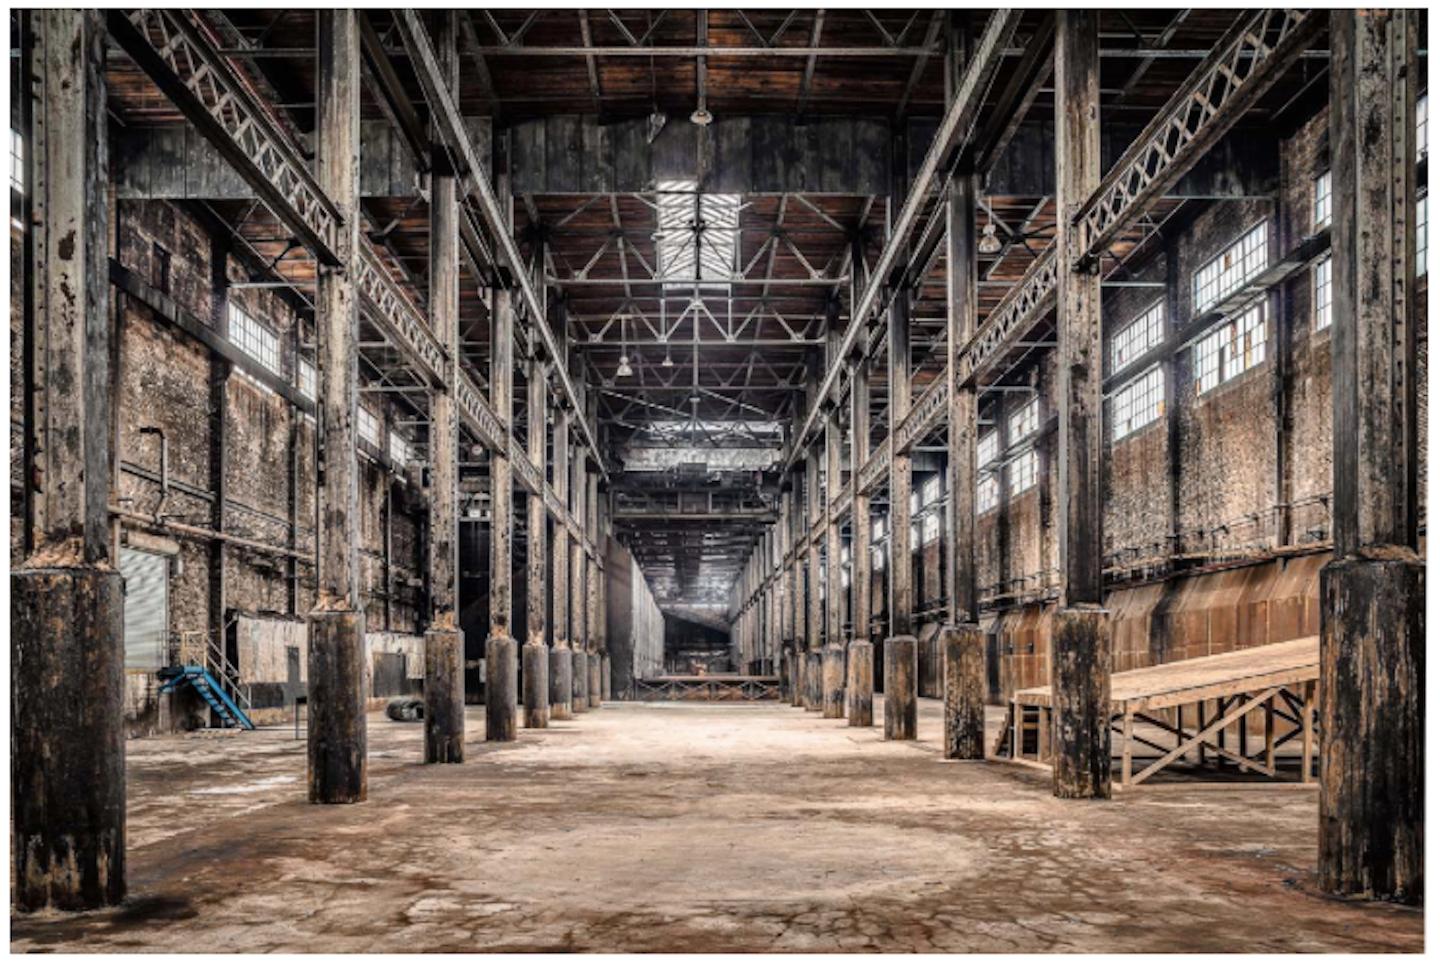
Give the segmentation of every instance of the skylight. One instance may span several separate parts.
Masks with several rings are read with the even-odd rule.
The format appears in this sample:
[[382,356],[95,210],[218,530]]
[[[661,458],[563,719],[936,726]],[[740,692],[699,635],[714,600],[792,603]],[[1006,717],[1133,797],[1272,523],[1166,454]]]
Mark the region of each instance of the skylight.
[[665,180],[658,183],[656,248],[657,252],[656,275],[671,287],[724,288],[722,284],[704,282],[729,281],[735,273],[737,231],[741,199],[739,194],[699,194],[694,180]]

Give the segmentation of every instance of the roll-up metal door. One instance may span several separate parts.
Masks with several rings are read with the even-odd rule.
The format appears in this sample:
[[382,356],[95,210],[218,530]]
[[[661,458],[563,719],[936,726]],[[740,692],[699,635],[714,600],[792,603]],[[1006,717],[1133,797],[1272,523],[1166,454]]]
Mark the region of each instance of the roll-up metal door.
[[164,665],[168,624],[168,557],[123,546],[120,555],[120,568],[125,581],[124,625],[125,665],[127,669],[158,669]]

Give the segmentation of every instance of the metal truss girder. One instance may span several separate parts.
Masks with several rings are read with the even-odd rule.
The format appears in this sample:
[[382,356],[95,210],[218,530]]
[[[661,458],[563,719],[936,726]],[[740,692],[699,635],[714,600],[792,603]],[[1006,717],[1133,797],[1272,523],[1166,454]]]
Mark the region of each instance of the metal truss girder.
[[[517,246],[492,188],[463,123],[456,103],[443,79],[435,52],[417,12],[413,10],[395,10],[396,23],[431,112],[431,119],[440,140],[454,152],[462,168],[460,174],[466,184],[466,192],[476,199],[487,228],[494,239],[497,252],[508,267],[519,290],[526,314],[543,345],[545,356],[558,361],[564,357],[551,330],[528,267]],[[583,415],[585,409],[563,364],[557,363],[554,368],[566,401],[577,414],[576,421],[602,478],[608,478],[608,473],[592,427]]]
[[338,249],[342,220],[332,200],[326,195],[288,139],[187,10],[150,8],[130,11],[111,10],[107,16],[110,33],[198,130],[206,137],[306,247],[323,265],[341,266],[347,253]]
[[983,367],[1002,351],[1006,345],[1016,340],[1037,320],[1054,306],[1057,283],[1055,248],[1053,242],[1030,266],[1024,275],[987,317],[984,323],[961,352],[957,367],[957,382],[962,385],[969,384]]
[[362,297],[366,315],[407,358],[420,374],[433,385],[445,382],[450,360],[423,314],[405,294],[382,262],[379,254],[371,244],[363,240],[355,268],[355,283]]
[[804,446],[874,310],[879,306],[882,290],[889,288],[892,270],[902,250],[907,246],[911,231],[925,201],[945,167],[952,163],[957,150],[969,142],[990,80],[1004,56],[1010,40],[1021,19],[1021,10],[1004,9],[993,12],[978,40],[954,100],[950,104],[897,217],[894,230],[886,242],[860,298],[852,307],[852,315],[806,415],[798,428],[781,469],[788,470],[804,450]]
[[944,376],[935,379],[912,405],[910,410],[897,428],[892,443],[892,455],[900,455],[908,452],[915,442],[924,437],[940,424],[947,412],[947,396]]
[[876,446],[860,471],[859,482],[861,494],[870,494],[879,488],[888,476],[889,464],[891,457],[891,441],[888,437]]
[[1096,191],[1074,216],[1081,233],[1082,262],[1095,262],[1131,223],[1159,197],[1173,187],[1192,165],[1247,111],[1318,34],[1325,19],[1323,12],[1310,10],[1263,9],[1236,24],[1185,81],[1105,177]]

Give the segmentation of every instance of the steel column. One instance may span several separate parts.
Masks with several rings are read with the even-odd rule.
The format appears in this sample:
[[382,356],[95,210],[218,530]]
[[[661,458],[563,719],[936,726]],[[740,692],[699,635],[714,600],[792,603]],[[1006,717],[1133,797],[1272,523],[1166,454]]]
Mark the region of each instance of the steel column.
[[1319,884],[1330,894],[1419,903],[1423,897],[1425,565],[1418,549],[1418,457],[1417,338],[1424,319],[1415,304],[1416,97],[1425,80],[1417,64],[1418,10],[1335,10],[1330,13],[1331,62],[1330,131],[1333,192],[1333,470],[1335,558],[1321,576],[1320,779]]
[[958,353],[974,334],[977,304],[977,264],[974,233],[977,183],[973,174],[960,173],[948,185],[946,203],[947,321],[945,373],[948,397],[947,485],[949,489],[945,550],[947,565],[950,630],[941,636],[944,668],[944,751],[947,758],[984,759],[985,643],[979,625],[979,610],[975,560],[975,519],[977,406],[974,386],[958,382],[956,368]]
[[1057,237],[1057,319],[1059,331],[1059,526],[1061,546],[1062,597],[1052,633],[1050,668],[1053,703],[1053,789],[1058,798],[1089,798],[1110,796],[1110,627],[1102,603],[1102,550],[1101,455],[1103,422],[1100,287],[1098,263],[1081,258],[1084,240],[1075,216],[1100,183],[1098,12],[1062,10],[1058,14],[1055,57],[1056,184],[1060,227]]
[[[435,150],[431,169],[429,285],[430,326],[447,359],[442,382],[431,391],[429,429],[429,523],[428,554],[430,589],[430,618],[425,636],[424,725],[424,756],[426,763],[457,763],[463,761],[465,726],[464,687],[464,638],[457,615],[458,582],[459,420],[456,391],[459,320],[459,211],[455,176],[442,161],[443,151]],[[458,84],[458,59],[455,48],[455,13],[441,13],[436,45],[448,87],[453,91]]]
[[308,734],[309,798],[314,803],[350,803],[364,800],[367,794],[365,616],[359,581],[358,550],[360,527],[357,446],[359,294],[356,281],[359,245],[359,153],[360,61],[357,12],[337,10],[318,14],[318,183],[324,194],[332,199],[340,219],[334,247],[343,267],[320,271],[317,283],[317,328],[320,344],[320,425],[323,464],[318,495],[317,603],[309,618],[308,671]]
[[[496,450],[490,456],[491,517],[490,628],[486,646],[486,741],[511,741],[517,737],[517,647],[512,635],[512,597],[513,468],[508,451]],[[506,439],[513,434],[514,314],[511,293],[506,287],[492,290],[490,380],[491,403]]]
[[22,82],[17,94],[32,97],[29,136],[31,217],[28,224],[31,263],[25,329],[27,343],[26,410],[25,560],[12,574],[12,785],[15,906],[23,912],[48,908],[79,910],[117,904],[125,895],[125,805],[123,588],[107,513],[113,450],[110,295],[108,274],[107,133],[104,20],[94,11],[45,10],[22,12]]

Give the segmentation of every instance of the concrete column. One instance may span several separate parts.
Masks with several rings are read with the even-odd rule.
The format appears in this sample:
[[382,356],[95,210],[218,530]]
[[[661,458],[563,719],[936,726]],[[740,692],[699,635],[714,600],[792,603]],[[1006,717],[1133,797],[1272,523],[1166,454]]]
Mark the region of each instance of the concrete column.
[[1103,418],[1100,289],[1098,264],[1079,264],[1083,242],[1073,216],[1100,185],[1098,12],[1064,9],[1059,12],[1054,52],[1057,207],[1062,227],[1057,236],[1059,357],[1059,527],[1061,542],[1062,599],[1053,624],[1050,668],[1053,705],[1054,793],[1061,798],[1109,798],[1111,790],[1109,708],[1112,636],[1107,612],[1103,610],[1101,460]]
[[359,586],[358,549],[360,527],[356,446],[358,395],[358,299],[354,266],[359,252],[359,123],[360,79],[358,26],[355,11],[336,10],[319,13],[317,180],[336,206],[343,225],[337,235],[337,252],[348,267],[318,272],[316,322],[319,344],[321,458],[317,535],[317,605],[309,616],[308,665],[308,752],[309,798],[314,803],[350,803],[364,800],[367,794],[365,617]]
[[116,904],[125,896],[125,808],[123,582],[116,568],[108,512],[113,436],[110,360],[113,334],[106,254],[108,237],[105,60],[107,33],[102,12],[48,9],[23,13],[34,43],[22,53],[22,84],[15,95],[31,97],[32,123],[28,141],[32,216],[27,239],[33,254],[25,326],[28,354],[24,562],[11,574],[13,879],[15,908],[81,910]]
[[822,682],[822,713],[825,718],[842,719],[845,713],[846,649],[843,628],[844,595],[842,575],[840,526],[830,511],[830,497],[841,489],[842,437],[838,405],[826,418],[825,433],[826,481],[821,503],[822,515],[825,519],[826,581],[826,624]]
[[[570,647],[569,612],[570,551],[568,527],[559,519],[552,526],[551,565],[553,612],[553,645],[550,652],[549,682],[550,686],[550,712],[553,719],[571,719],[573,657]],[[555,413],[552,440],[552,484],[561,505],[568,505],[570,450],[568,411],[557,407]]]
[[906,636],[893,636],[887,640],[884,653],[883,680],[885,705],[884,718],[884,736],[886,740],[913,740],[917,738],[918,715],[917,689],[918,681],[918,641],[914,635]]
[[[425,636],[424,723],[424,758],[426,763],[460,763],[464,755],[465,715],[463,662],[464,640],[457,616],[458,576],[458,499],[459,421],[456,394],[459,318],[459,248],[456,179],[444,160],[445,151],[435,150],[432,158],[430,216],[430,268],[429,301],[431,327],[449,359],[443,382],[432,391],[429,433],[430,484],[428,558],[430,581],[430,620]],[[440,66],[452,91],[458,86],[455,13],[441,14],[435,39]]]
[[973,384],[958,385],[954,366],[959,353],[975,334],[977,302],[975,232],[976,210],[976,179],[972,174],[959,173],[947,188],[947,379],[949,395],[947,482],[949,489],[945,550],[948,580],[949,624],[941,639],[944,664],[944,745],[946,758],[977,759],[985,758],[985,638],[980,630],[975,561],[975,519],[977,407]]
[[1425,319],[1415,304],[1416,97],[1424,79],[1417,62],[1419,12],[1411,10],[1331,11],[1330,137],[1335,204],[1332,234],[1334,299],[1333,356],[1333,512],[1335,559],[1321,572],[1320,807],[1319,877],[1322,890],[1337,895],[1420,903],[1423,897],[1425,566],[1418,549],[1418,450],[1417,337]]
[[870,394],[869,385],[870,361],[863,357],[854,367],[851,384],[851,477],[855,480],[852,510],[851,592],[852,604],[852,638],[849,644],[846,687],[848,724],[852,727],[869,727],[873,726],[874,672],[873,644],[870,639],[871,604],[870,585],[871,520],[869,495],[860,490],[859,474],[870,455]]
[[[549,651],[546,645],[547,623],[545,578],[547,574],[546,533],[548,516],[542,493],[532,493],[527,496],[527,633],[522,655],[524,722],[526,728],[546,728],[549,720]],[[542,481],[545,477],[547,387],[547,367],[537,358],[531,358],[527,367],[527,455]]]
[[[511,741],[517,738],[517,645],[512,636],[512,596],[513,470],[508,451],[493,451],[490,460],[491,500],[491,522],[490,631],[486,646],[486,741]],[[514,331],[514,311],[510,290],[496,287],[492,292],[490,393],[492,405],[507,439],[511,436],[513,421]]]

